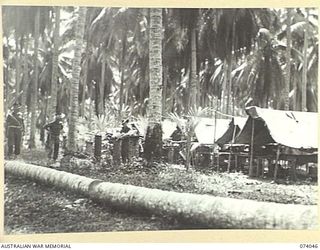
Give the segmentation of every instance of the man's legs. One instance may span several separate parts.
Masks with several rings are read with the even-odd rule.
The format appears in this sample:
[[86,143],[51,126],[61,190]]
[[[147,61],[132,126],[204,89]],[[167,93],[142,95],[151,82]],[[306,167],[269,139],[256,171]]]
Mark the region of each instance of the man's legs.
[[14,142],[15,148],[15,154],[16,156],[20,155],[21,139],[21,135],[20,133],[22,132],[17,131],[15,134]]
[[47,144],[48,154],[48,158],[50,159],[52,158],[52,154],[54,149],[54,140],[51,138],[50,137]]
[[53,160],[57,160],[59,151],[59,138],[56,138],[54,141],[54,149],[53,156]]
[[8,157],[10,160],[13,153],[13,150],[14,146],[10,144],[8,144]]
[[9,128],[8,135],[8,155],[9,159],[10,159],[13,153],[14,149],[14,134],[12,130],[12,129]]

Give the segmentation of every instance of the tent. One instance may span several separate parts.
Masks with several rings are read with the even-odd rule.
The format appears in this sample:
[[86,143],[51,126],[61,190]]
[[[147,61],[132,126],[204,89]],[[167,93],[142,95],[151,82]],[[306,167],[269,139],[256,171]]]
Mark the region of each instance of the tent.
[[229,126],[230,120],[228,119],[215,119],[217,120],[210,118],[200,118],[200,120],[198,124],[195,129],[195,134],[199,144],[213,144],[217,138],[219,138],[225,133]]
[[318,138],[318,114],[313,112],[284,111],[280,110],[265,109],[253,106],[247,108],[246,111],[249,116],[243,128],[240,132],[235,141],[236,145],[242,144],[251,145],[252,131],[252,125],[254,120],[253,146],[260,149],[264,149],[264,153],[271,153],[265,149],[271,149],[272,153],[278,145],[282,146],[281,155],[306,156],[312,156],[307,159],[314,162],[317,162]]
[[162,130],[163,134],[162,135],[162,139],[165,140],[170,139],[171,136],[175,130],[177,126],[177,123],[173,121],[166,119],[162,121]]
[[286,111],[266,109],[255,107],[250,107],[245,110],[249,116],[244,127],[236,139],[236,143],[247,144],[251,144],[252,119],[255,120],[254,144],[261,145],[269,143],[276,143],[287,147],[299,149],[318,149],[318,114],[313,112],[308,112]]
[[232,140],[238,136],[240,132],[243,128],[246,122],[246,118],[240,117],[233,117],[227,129],[223,135],[216,140],[216,143],[221,147],[224,145],[229,143],[233,141]]

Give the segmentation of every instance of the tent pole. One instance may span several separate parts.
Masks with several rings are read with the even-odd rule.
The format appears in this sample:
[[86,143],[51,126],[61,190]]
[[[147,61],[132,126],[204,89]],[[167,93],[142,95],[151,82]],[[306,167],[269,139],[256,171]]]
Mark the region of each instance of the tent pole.
[[[291,163],[292,164],[290,168],[291,172],[291,179],[294,181],[298,180],[297,179],[296,172],[297,158],[295,158]],[[291,162],[287,162],[289,163]]]
[[216,141],[216,131],[217,117],[217,110],[215,110],[215,114],[214,118],[215,116],[214,121],[214,144]]
[[234,124],[233,128],[234,127],[232,139],[230,147],[229,155],[228,164],[228,172],[230,172],[231,163],[232,151],[232,146],[234,142],[235,137],[236,127],[235,122],[233,122]]
[[274,176],[274,180],[275,182],[277,178],[278,168],[278,164],[280,153],[280,145],[278,145],[277,150],[276,156],[276,160],[275,165],[276,163],[275,168]]
[[250,157],[249,173],[249,176],[252,177],[253,177],[253,158],[254,142],[254,129],[255,121],[252,117],[252,124],[251,139]]
[[[213,162],[214,160],[216,155],[215,150],[216,136],[216,132],[217,116],[217,105],[214,113],[214,136],[213,151]],[[219,152],[217,154],[218,163],[217,161],[217,171],[219,171],[219,160],[218,156]]]

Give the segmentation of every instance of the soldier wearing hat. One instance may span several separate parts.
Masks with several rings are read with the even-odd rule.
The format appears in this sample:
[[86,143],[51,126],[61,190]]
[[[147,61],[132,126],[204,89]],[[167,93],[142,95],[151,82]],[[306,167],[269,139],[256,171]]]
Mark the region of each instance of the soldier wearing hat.
[[11,158],[14,150],[14,158],[16,158],[19,154],[20,156],[20,152],[22,137],[24,133],[24,123],[21,112],[20,111],[20,105],[16,102],[13,106],[13,112],[7,116],[6,121],[6,134],[8,141],[8,157]]
[[[44,129],[48,131],[48,142],[47,146],[48,150],[48,157],[49,159],[53,158],[54,161],[56,161],[58,157],[59,148],[60,138],[59,139],[61,130],[62,132],[63,126],[62,121],[61,114],[57,113],[54,121],[47,124],[43,127]],[[52,155],[53,153],[53,157]]]

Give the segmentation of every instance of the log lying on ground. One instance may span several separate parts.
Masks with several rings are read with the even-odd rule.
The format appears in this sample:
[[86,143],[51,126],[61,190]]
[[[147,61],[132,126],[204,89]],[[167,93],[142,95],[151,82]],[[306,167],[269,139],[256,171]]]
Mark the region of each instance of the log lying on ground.
[[172,217],[180,218],[192,223],[208,228],[253,229],[317,229],[317,224],[318,220],[317,213],[317,206],[298,205],[261,202],[250,200],[243,200],[185,193],[179,193],[115,183],[109,183],[65,172],[15,161],[5,161],[5,172],[14,175],[18,175],[62,188],[66,188],[83,194],[89,197],[113,206],[128,208],[137,211],[145,210],[155,214],[166,214]]

